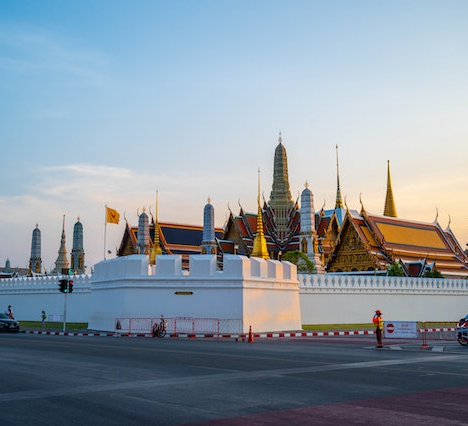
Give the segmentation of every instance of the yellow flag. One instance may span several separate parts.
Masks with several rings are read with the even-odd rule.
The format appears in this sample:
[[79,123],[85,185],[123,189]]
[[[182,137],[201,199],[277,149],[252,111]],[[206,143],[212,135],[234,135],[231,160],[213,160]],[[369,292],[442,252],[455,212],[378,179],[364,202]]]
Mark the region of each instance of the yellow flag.
[[119,224],[120,215],[117,210],[110,208],[106,206],[106,222],[109,223]]

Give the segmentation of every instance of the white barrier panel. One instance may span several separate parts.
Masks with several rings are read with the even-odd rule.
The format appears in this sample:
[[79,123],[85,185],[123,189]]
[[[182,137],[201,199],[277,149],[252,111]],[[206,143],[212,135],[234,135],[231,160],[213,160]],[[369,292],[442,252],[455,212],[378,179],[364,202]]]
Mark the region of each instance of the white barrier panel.
[[384,338],[398,338],[417,339],[417,322],[388,321],[384,325]]

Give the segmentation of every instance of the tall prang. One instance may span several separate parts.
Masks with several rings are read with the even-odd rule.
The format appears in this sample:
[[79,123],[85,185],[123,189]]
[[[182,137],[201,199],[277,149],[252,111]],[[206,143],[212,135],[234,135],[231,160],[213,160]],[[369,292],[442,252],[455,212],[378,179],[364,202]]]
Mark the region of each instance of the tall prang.
[[314,263],[317,273],[323,273],[325,272],[319,251],[319,247],[318,238],[316,230],[314,204],[312,191],[309,188],[308,182],[305,182],[305,188],[301,194],[300,221],[300,251],[303,253]]
[[29,272],[31,275],[38,274],[42,272],[41,246],[41,232],[39,228],[37,223],[32,235],[31,250],[31,254],[29,264]]
[[145,210],[143,207],[143,212],[139,216],[138,226],[137,239],[137,254],[150,254],[149,233],[149,220],[148,216],[145,212]]
[[67,255],[66,245],[65,224],[65,215],[63,215],[63,222],[61,240],[60,248],[59,248],[57,260],[55,262],[55,267],[53,271],[54,273],[58,273],[58,274],[62,273],[69,268],[69,262],[66,255]]
[[71,268],[75,274],[85,274],[84,256],[85,257],[83,241],[83,227],[80,221],[79,216],[74,226],[73,241],[73,246],[71,254]]
[[207,203],[204,208],[203,234],[201,245],[201,254],[217,254],[217,243],[215,234],[214,215],[214,208],[210,202],[210,198],[208,198]]
[[282,137],[280,132],[277,146],[275,150],[274,159],[274,168],[272,190],[271,189],[269,204],[274,213],[276,222],[276,233],[279,239],[285,239],[290,231],[288,228],[288,224],[290,219],[290,212],[294,205],[291,195],[288,174],[288,167],[286,150],[282,143]]

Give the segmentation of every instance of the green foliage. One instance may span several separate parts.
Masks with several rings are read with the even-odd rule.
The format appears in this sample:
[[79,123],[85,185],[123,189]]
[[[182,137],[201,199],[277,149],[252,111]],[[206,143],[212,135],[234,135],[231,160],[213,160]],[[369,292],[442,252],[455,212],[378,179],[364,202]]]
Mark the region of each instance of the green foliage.
[[441,272],[434,268],[432,271],[426,271],[424,275],[424,277],[431,278],[445,278],[441,273]]
[[395,262],[391,263],[393,264],[387,266],[387,270],[388,276],[403,276],[404,274],[404,272],[402,268],[399,263]]
[[282,257],[282,260],[291,262],[297,266],[297,273],[303,273],[310,274],[315,273],[315,267],[313,262],[303,253],[298,250],[294,250],[286,252]]

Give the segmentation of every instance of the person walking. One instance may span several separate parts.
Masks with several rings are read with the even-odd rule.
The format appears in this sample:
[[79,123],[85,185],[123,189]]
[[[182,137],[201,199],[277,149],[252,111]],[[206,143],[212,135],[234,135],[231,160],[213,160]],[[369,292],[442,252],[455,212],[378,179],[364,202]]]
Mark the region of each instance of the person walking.
[[377,348],[381,348],[383,347],[382,340],[382,334],[384,327],[384,322],[382,318],[382,313],[380,310],[376,310],[372,320],[375,327],[376,327],[375,331],[377,340]]
[[45,322],[47,317],[45,312],[43,309],[42,311],[41,317],[42,321],[42,327],[44,327],[45,326]]
[[14,316],[13,311],[11,307],[11,305],[8,305],[7,311],[5,312],[8,316],[10,319],[14,319]]

